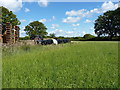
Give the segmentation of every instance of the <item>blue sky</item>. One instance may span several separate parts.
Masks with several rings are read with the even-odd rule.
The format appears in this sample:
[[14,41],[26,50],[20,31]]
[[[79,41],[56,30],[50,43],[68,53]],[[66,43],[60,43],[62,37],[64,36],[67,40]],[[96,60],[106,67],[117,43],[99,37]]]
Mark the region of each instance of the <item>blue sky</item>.
[[[117,2],[107,1],[109,2],[48,2],[44,3],[32,2],[22,2],[22,4],[18,3],[15,4],[19,4],[15,7],[8,7],[6,4],[2,4],[7,6],[4,7],[6,7],[13,11],[17,16],[17,17],[21,22],[20,28],[21,28],[20,32],[20,36],[22,37],[26,36],[25,32],[24,31],[24,27],[30,23],[30,22],[35,21],[39,21],[43,23],[44,23],[47,28],[47,30],[48,34],[53,33],[57,34],[55,35],[57,36],[74,37],[78,36],[82,36],[85,34],[89,33],[93,35],[95,35],[94,32],[94,22],[97,18],[98,16],[103,14],[105,12],[109,10],[114,10],[117,8],[118,8]],[[18,6],[20,7],[17,7]]]

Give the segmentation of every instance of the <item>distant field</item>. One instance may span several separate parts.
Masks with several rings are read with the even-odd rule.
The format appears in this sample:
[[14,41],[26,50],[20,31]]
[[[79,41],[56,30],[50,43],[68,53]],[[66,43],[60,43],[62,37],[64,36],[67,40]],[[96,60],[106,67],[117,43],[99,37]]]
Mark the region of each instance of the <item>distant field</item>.
[[118,86],[118,42],[73,42],[71,43],[58,45],[42,46],[25,46],[17,48],[14,49],[14,52],[12,51],[13,49],[5,49],[3,52],[3,80],[2,82],[3,88],[54,88],[103,88],[117,88]]

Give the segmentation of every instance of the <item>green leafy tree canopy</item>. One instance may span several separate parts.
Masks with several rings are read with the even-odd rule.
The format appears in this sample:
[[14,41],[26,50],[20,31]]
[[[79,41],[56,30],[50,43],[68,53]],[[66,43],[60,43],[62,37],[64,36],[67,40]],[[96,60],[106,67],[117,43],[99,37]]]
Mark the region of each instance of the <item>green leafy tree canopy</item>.
[[2,24],[2,29],[3,27],[2,32],[3,33],[4,33],[6,29],[5,28],[7,22],[8,24],[8,22],[12,24],[13,27],[17,25],[20,25],[20,21],[18,19],[14,13],[13,15],[13,12],[8,10],[8,9],[2,6],[0,8],[1,12],[0,10],[0,24]]
[[27,32],[25,33],[31,37],[34,37],[35,35],[39,35],[43,37],[48,34],[47,33],[46,31],[47,29],[44,25],[44,24],[38,21],[34,21],[29,24],[30,25],[25,26],[25,27],[24,31]]
[[54,32],[53,34],[52,32],[50,35],[51,38],[54,38],[55,36]]
[[85,34],[83,37],[83,38],[88,39],[94,38],[96,37],[90,34]]
[[108,36],[111,38],[114,36],[120,36],[120,8],[117,9],[113,11],[108,11],[104,13],[104,14],[99,16],[97,20],[95,22],[95,27],[94,25],[95,31],[95,32],[98,36],[99,38],[101,35]]

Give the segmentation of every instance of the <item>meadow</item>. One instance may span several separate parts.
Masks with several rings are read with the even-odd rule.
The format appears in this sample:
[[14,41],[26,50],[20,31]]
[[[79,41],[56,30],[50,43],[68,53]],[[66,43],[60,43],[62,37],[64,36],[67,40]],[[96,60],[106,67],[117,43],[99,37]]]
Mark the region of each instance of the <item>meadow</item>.
[[41,45],[31,46],[25,45],[21,47],[15,47],[7,49],[3,49],[3,55],[2,64],[3,62],[2,68],[3,72],[2,73],[2,87],[5,88],[118,88],[118,42],[93,42],[81,41],[79,42],[69,43],[65,44],[55,45],[39,46]]

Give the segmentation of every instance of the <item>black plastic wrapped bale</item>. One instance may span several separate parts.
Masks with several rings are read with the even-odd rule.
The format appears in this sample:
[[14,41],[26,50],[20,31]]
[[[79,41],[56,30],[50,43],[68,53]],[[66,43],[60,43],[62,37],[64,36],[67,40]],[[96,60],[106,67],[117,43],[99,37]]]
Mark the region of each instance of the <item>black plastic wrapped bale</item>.
[[43,45],[53,44],[53,40],[51,39],[47,40],[42,40],[41,43]]
[[63,40],[61,39],[57,39],[58,43],[59,44],[63,43]]
[[68,42],[68,39],[63,39],[63,42],[66,43]]
[[53,44],[53,40],[51,39],[45,41],[47,41],[47,44]]

